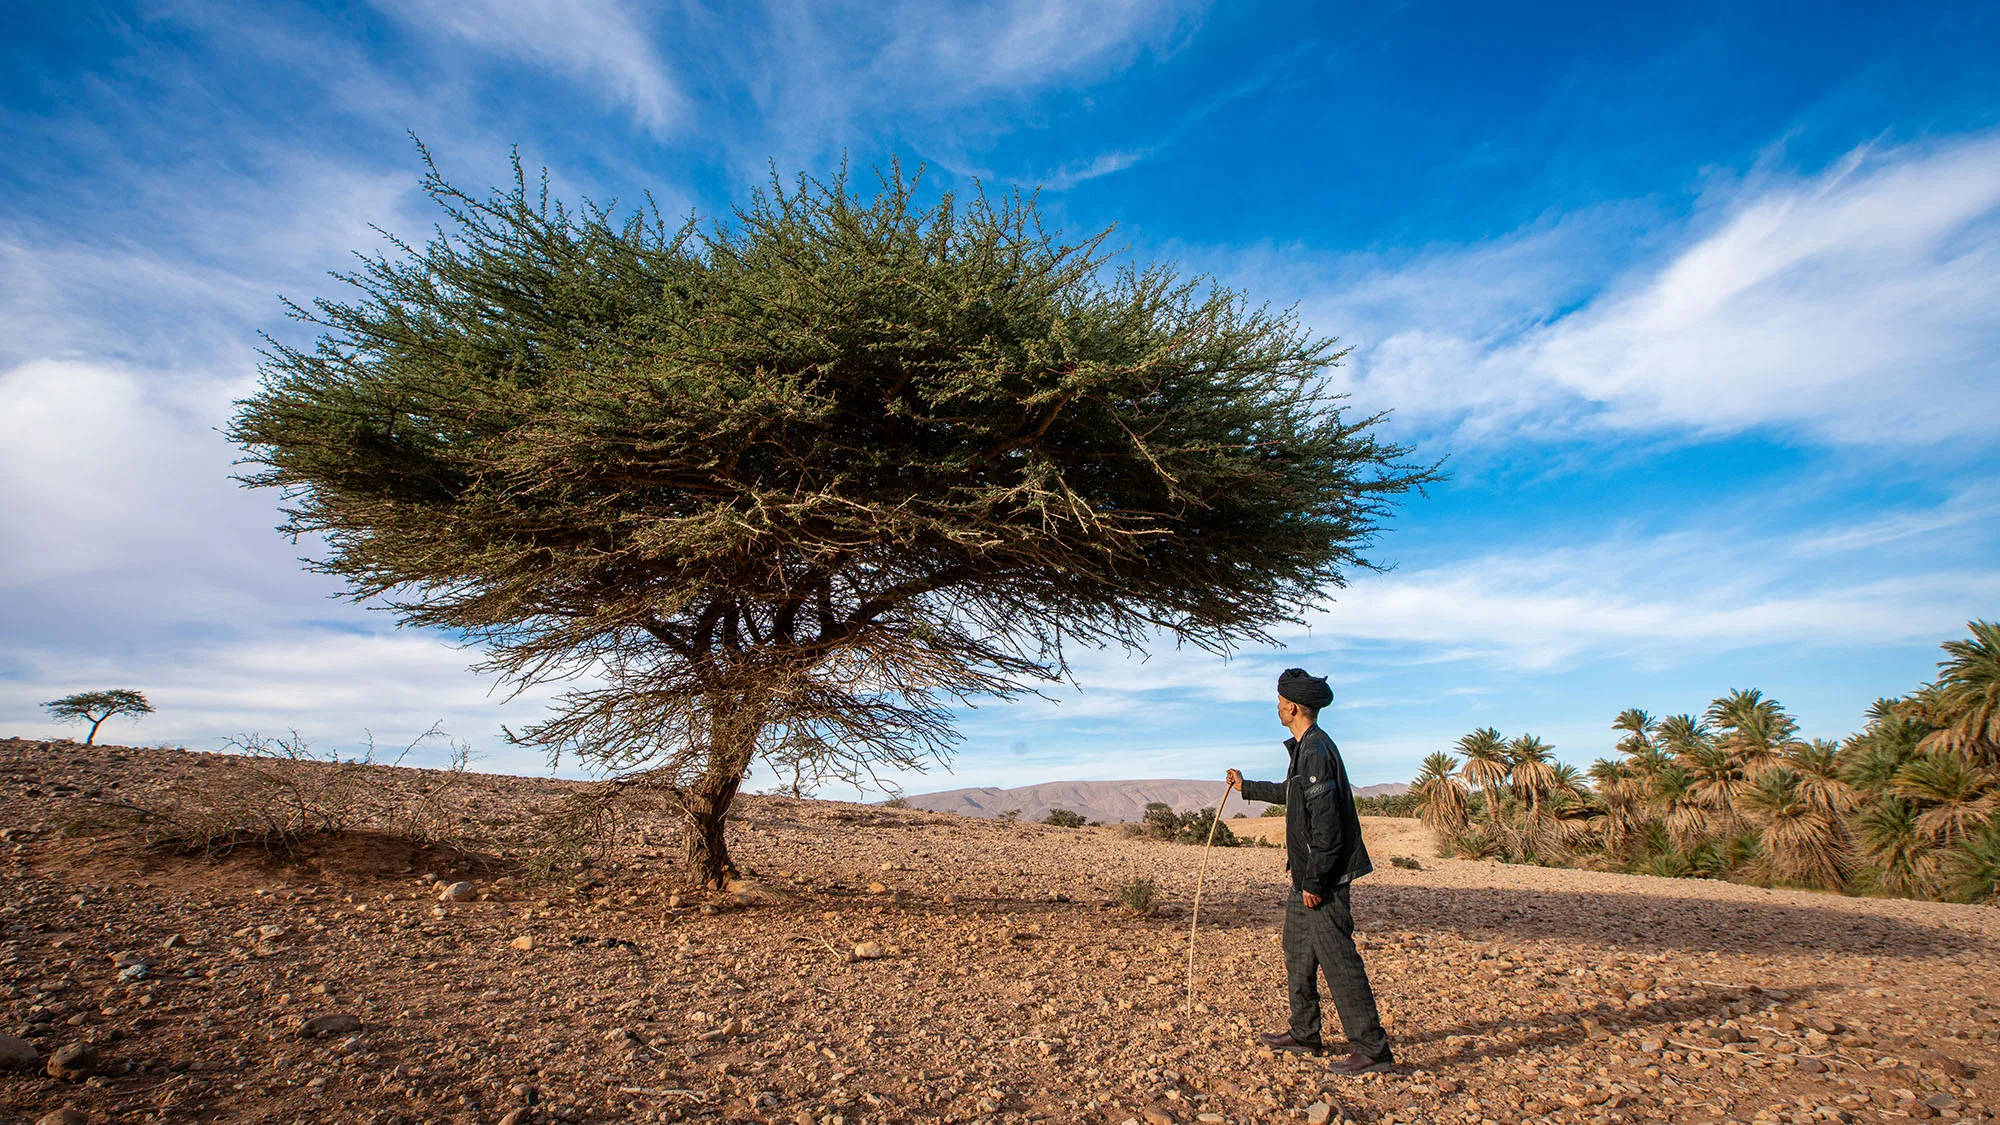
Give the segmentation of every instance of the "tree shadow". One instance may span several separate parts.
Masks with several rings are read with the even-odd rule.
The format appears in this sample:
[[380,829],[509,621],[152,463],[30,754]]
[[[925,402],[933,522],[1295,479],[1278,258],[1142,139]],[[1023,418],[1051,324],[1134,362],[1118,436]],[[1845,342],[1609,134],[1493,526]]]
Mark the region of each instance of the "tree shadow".
[[1724,900],[1657,893],[1363,885],[1354,892],[1357,924],[1364,932],[1390,929],[1447,931],[1474,938],[1545,939],[1592,942],[1656,951],[1749,953],[1825,952],[1844,953],[1893,952],[1899,956],[1936,958],[1989,949],[1995,944],[1976,933],[1872,913],[1775,902]]

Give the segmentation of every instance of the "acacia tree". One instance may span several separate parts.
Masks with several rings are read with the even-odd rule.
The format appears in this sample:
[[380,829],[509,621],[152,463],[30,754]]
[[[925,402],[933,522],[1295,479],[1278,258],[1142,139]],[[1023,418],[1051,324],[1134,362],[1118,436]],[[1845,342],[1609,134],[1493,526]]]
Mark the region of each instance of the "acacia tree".
[[246,450],[246,484],[282,489],[289,534],[322,536],[326,553],[312,564],[416,626],[450,629],[484,647],[482,668],[517,686],[581,676],[542,720],[513,737],[669,791],[687,816],[686,859],[693,876],[712,883],[731,873],[723,820],[748,767],[766,747],[802,748],[855,777],[944,759],[953,741],[949,706],[979,696],[1007,698],[1063,676],[1065,647],[1183,642],[1223,652],[1299,615],[1356,568],[1398,496],[1435,478],[1327,391],[1323,372],[1344,353],[1294,321],[1164,265],[1113,270],[1101,234],[1071,243],[1043,230],[1032,197],[923,198],[918,180],[893,167],[868,199],[848,179],[773,181],[722,224],[669,226],[655,214],[553,204],[517,171],[511,190],[475,196],[449,186],[426,155],[426,188],[448,219],[424,247],[396,241],[343,279],[351,293],[290,310],[321,334],[310,348],[271,344],[259,390],[239,405],[230,436]]
[[67,722],[89,722],[85,746],[94,745],[94,737],[103,722],[116,715],[130,715],[135,718],[156,711],[141,692],[129,689],[108,689],[73,694],[41,705],[57,720]]

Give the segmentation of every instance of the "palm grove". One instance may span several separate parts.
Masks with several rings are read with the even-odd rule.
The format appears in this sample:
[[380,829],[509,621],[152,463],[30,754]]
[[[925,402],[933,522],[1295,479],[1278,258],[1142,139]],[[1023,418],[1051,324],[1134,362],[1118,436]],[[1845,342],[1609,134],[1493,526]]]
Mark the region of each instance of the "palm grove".
[[1779,703],[1751,689],[1717,698],[1702,715],[1653,716],[1632,708],[1616,717],[1619,757],[1597,760],[1586,772],[1553,760],[1551,748],[1530,734],[1508,739],[1489,727],[1464,736],[1452,752],[1429,755],[1412,790],[1420,815],[1438,835],[1442,854],[1543,863],[1579,863],[1657,875],[1726,878],[1862,893],[1983,901],[2000,898],[2000,624],[1975,620],[1969,637],[1947,641],[1938,679],[1905,696],[1879,700],[1869,709],[1866,728],[1840,742],[1800,738],[1798,725]]
[[1142,646],[1159,637],[1221,650],[1294,618],[1357,567],[1397,497],[1433,477],[1323,389],[1335,342],[1164,266],[1113,270],[1100,235],[1069,244],[1042,230],[1033,199],[929,197],[893,167],[870,199],[841,178],[769,185],[723,224],[668,226],[655,214],[565,207],[530,189],[518,167],[511,191],[474,197],[430,172],[425,185],[449,221],[424,247],[397,242],[344,279],[354,295],[291,310],[321,333],[310,347],[271,344],[260,390],[241,404],[230,435],[247,451],[246,483],[283,490],[288,532],[324,542],[317,566],[410,625],[447,630],[483,646],[485,668],[516,686],[568,682],[548,716],[513,737],[669,796],[684,813],[690,874],[712,884],[731,874],[724,819],[748,768],[762,758],[786,775],[856,779],[941,759],[954,742],[950,708],[975,697],[1009,697],[1064,675],[1066,645]]

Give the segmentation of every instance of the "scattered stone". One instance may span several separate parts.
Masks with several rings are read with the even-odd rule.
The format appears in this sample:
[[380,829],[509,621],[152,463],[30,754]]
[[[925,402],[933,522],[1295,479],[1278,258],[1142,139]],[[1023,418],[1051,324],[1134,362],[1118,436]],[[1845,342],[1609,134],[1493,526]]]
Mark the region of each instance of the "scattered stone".
[[885,956],[885,951],[879,943],[872,941],[864,941],[856,945],[853,950],[854,958],[861,960],[879,959]]
[[522,935],[510,941],[510,946],[514,949],[522,951],[531,951],[535,946],[533,935]]
[[10,1035],[0,1034],[0,1069],[32,1069],[40,1063],[40,1054],[33,1044]]
[[438,895],[439,901],[460,903],[470,901],[476,896],[476,886],[470,881],[458,881],[443,886]]
[[1925,1065],[1942,1072],[1952,1078],[1960,1080],[1970,1079],[1973,1075],[1972,1070],[1962,1062],[1949,1056],[1933,1055],[1925,1060]]
[[358,1016],[348,1013],[335,1013],[300,1019],[296,1034],[303,1038],[316,1038],[331,1035],[348,1035],[358,1032],[362,1025]]
[[1174,1125],[1174,1119],[1171,1114],[1161,1110],[1149,1109],[1143,1112],[1143,1119],[1146,1125]]
[[260,940],[267,942],[273,942],[281,940],[289,936],[289,932],[284,926],[273,924],[266,924],[259,927],[257,932]]
[[73,1043],[59,1049],[49,1057],[45,1072],[51,1077],[68,1081],[81,1081],[95,1073],[98,1061],[94,1050],[89,1044]]
[[1326,1125],[1331,1120],[1333,1112],[1333,1105],[1323,1101],[1312,1104],[1307,1110],[1306,1119],[1309,1125]]
[[71,1107],[63,1107],[48,1113],[37,1119],[35,1125],[87,1125],[88,1119],[85,1114]]
[[868,888],[868,892],[872,894],[881,894],[886,893],[888,889],[885,884],[878,882],[872,882]]
[[742,1034],[743,1026],[739,1018],[732,1015],[722,1027],[711,1030],[702,1034],[701,1038],[706,1041],[715,1042],[733,1038]]
[[500,1119],[499,1125],[528,1125],[531,1119],[532,1113],[528,1108],[522,1107],[511,1110]]

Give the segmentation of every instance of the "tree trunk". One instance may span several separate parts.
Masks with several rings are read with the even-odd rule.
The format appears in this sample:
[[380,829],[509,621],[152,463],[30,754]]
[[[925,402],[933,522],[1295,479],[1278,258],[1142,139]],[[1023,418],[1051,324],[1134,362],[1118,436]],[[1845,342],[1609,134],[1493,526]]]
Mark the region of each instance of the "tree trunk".
[[738,874],[728,852],[724,820],[741,782],[741,772],[718,772],[713,767],[687,791],[685,836],[685,867],[688,874],[698,885],[721,890]]
[[757,740],[763,726],[764,709],[756,701],[734,693],[716,698],[711,706],[706,769],[685,794],[684,860],[687,876],[698,886],[720,890],[739,874],[728,852],[725,820],[754,754]]
[[94,721],[92,723],[86,739],[86,746],[92,746],[94,743],[94,738],[102,722],[109,718],[108,714],[105,718],[101,718]]

